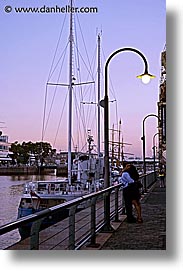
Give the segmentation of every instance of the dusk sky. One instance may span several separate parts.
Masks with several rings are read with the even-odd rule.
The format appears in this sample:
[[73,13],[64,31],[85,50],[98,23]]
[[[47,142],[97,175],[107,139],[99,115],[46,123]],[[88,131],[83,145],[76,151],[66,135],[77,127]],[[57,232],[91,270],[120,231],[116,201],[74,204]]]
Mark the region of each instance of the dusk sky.
[[[78,39],[83,38],[85,44],[79,48],[79,54],[87,48],[87,53],[83,54],[83,58],[90,59],[94,77],[97,73],[95,52],[97,45],[97,34],[101,32],[101,100],[104,96],[103,81],[105,61],[110,54],[119,48],[130,47],[140,50],[147,58],[149,65],[149,72],[157,77],[147,85],[143,84],[136,76],[143,73],[144,65],[141,58],[136,54],[129,52],[123,52],[114,57],[109,66],[109,72],[111,81],[109,95],[111,100],[117,100],[110,104],[110,129],[113,123],[117,128],[117,121],[122,120],[122,134],[125,142],[131,143],[131,146],[125,147],[125,151],[132,153],[140,158],[142,154],[142,119],[149,114],[157,114],[157,103],[159,96],[159,90],[161,63],[161,53],[164,49],[166,42],[166,0],[131,0],[127,1],[119,0],[112,1],[108,0],[75,0],[73,4],[77,7],[97,7],[98,13],[78,13],[75,22],[79,21],[78,34],[81,27],[82,31]],[[51,65],[59,36],[64,20],[65,24],[60,46],[63,50],[68,43],[69,35],[69,14],[59,13],[16,13],[14,8],[23,7],[53,7],[57,6],[64,7],[69,4],[69,0],[35,0],[23,1],[6,0],[0,2],[1,31],[0,60],[1,60],[0,89],[1,100],[0,105],[0,121],[5,123],[0,125],[6,127],[2,129],[4,135],[9,135],[9,142],[20,141],[40,141],[42,137],[42,129],[45,92]],[[58,150],[67,150],[67,115],[68,111],[67,104],[67,88],[58,88],[55,102],[54,113],[50,118],[50,125],[44,136],[44,141],[48,141]],[[151,117],[146,120],[145,126],[147,139],[146,146],[146,154],[152,157],[152,137],[158,131],[156,117]],[[68,54],[64,61],[63,75],[59,79],[59,83],[68,83]],[[89,100],[87,93],[93,93],[92,102],[96,99],[96,83],[83,93],[83,101]],[[74,146],[83,147],[76,141],[80,138],[74,136],[78,131],[74,122],[73,131]],[[86,126],[92,130],[96,145],[96,125],[91,118],[92,124]],[[90,106],[90,110],[82,112],[93,114],[96,118],[96,106]],[[55,140],[55,135],[60,116],[62,112],[62,121]],[[101,121],[101,147],[103,147],[103,125]],[[50,99],[49,105],[54,92],[52,86],[48,92]],[[4,12],[5,6],[12,6],[12,12]],[[86,72],[82,81],[92,81]],[[58,78],[55,71],[50,83]],[[84,66],[80,61],[81,68],[76,70],[76,74]],[[101,110],[101,119],[103,121],[103,110]],[[73,111],[74,121],[77,113]],[[95,64],[91,62],[94,58]],[[73,96],[73,106],[74,102],[75,96]]]

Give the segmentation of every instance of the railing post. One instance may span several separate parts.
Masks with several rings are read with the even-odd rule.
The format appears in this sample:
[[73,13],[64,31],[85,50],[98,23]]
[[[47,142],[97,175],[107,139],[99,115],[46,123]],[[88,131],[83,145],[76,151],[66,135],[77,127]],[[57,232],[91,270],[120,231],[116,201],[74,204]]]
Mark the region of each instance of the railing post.
[[69,211],[69,246],[68,244],[69,250],[74,250],[75,248],[75,218],[76,206],[72,206]]
[[87,246],[90,247],[98,247],[101,245],[97,243],[96,242],[96,205],[97,197],[94,197],[91,201],[91,240],[89,245]]
[[144,194],[144,176],[141,178],[141,182],[143,186],[141,192],[141,194]]
[[39,233],[41,224],[44,219],[45,218],[42,218],[32,223],[30,237],[30,250],[39,250]]
[[114,220],[115,222],[119,222],[119,214],[118,210],[119,206],[118,199],[119,192],[119,188],[115,188],[115,215]]
[[110,191],[107,191],[104,195],[104,225],[102,229],[102,232],[113,232],[114,230],[110,223]]
[[146,173],[144,176],[144,193],[147,193],[147,177],[146,179],[147,175]]
[[149,184],[150,174],[147,174],[146,177],[146,194],[148,189],[149,188]]
[[157,172],[155,170],[154,174],[155,178],[155,182],[157,179]]
[[121,192],[122,205],[122,209],[121,214],[124,215],[125,215],[126,211],[125,209],[125,205],[123,195],[123,188]]

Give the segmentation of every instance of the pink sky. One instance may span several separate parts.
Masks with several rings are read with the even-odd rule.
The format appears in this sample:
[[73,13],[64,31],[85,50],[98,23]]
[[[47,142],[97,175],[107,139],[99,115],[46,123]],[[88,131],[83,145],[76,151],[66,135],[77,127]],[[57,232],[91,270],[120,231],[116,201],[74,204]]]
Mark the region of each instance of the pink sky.
[[[166,43],[166,11],[165,0],[151,1],[141,0],[137,1],[133,0],[125,1],[113,1],[107,0],[103,1],[99,0],[87,0],[87,7],[98,7],[98,14],[80,14],[79,18],[90,60],[95,52],[97,37],[97,30],[102,29],[102,49],[105,53],[106,58],[116,49],[124,47],[133,47],[141,51],[148,58],[150,73],[157,76],[149,85],[144,85],[135,77],[143,72],[143,63],[137,55],[128,52],[120,54],[112,60],[109,67],[110,75],[114,89],[113,93],[109,92],[110,100],[115,98],[118,102],[110,104],[110,127],[122,118],[122,131],[125,142],[133,144],[124,150],[132,153],[136,156],[142,156],[142,143],[140,139],[142,134],[142,120],[148,114],[152,113],[157,114],[157,104],[159,92],[160,72],[161,67],[160,60],[160,55]],[[3,133],[9,135],[9,142],[20,141],[37,141],[41,140],[42,125],[45,88],[54,52],[64,17],[64,14],[18,14],[13,11],[9,14],[3,11],[5,4],[2,0],[0,4],[1,22],[1,46],[0,56],[2,69],[0,77],[1,91],[0,121],[4,121],[7,128],[3,129]],[[67,90],[65,88],[58,90],[55,110],[56,112],[45,136],[46,141],[53,143],[60,110],[62,110]],[[44,5],[51,6],[57,5],[62,6],[66,5],[69,1],[20,1],[11,0],[7,3],[13,7],[40,7]],[[157,118],[148,118],[145,125],[147,137],[147,156],[152,156],[152,137],[157,131]],[[59,132],[55,146],[59,150],[67,150],[67,106],[65,106],[63,123]],[[66,27],[61,45],[63,47],[68,42],[68,28]],[[86,1],[75,0],[75,6],[86,6]],[[63,76],[63,82],[68,82],[68,65]],[[103,83],[105,79],[101,76],[101,98],[103,98]],[[73,132],[73,139],[77,145],[76,128]],[[102,53],[102,74],[104,68],[105,60]],[[96,125],[92,129],[96,142]],[[91,112],[95,116],[95,107],[91,105]],[[103,125],[101,121],[101,128],[103,131]],[[95,90],[90,89],[90,93]],[[103,119],[103,113],[100,118]]]

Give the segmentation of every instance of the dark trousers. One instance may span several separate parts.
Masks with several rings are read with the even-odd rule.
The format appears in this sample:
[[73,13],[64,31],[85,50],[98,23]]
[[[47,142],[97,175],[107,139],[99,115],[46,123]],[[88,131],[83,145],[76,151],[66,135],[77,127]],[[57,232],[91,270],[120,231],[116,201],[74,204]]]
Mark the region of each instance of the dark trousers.
[[131,192],[130,187],[127,187],[123,189],[123,194],[125,205],[126,213],[127,217],[127,221],[128,220],[130,221],[132,218],[133,220],[132,209],[132,203]]
[[165,187],[165,177],[164,176],[160,176],[160,187]]

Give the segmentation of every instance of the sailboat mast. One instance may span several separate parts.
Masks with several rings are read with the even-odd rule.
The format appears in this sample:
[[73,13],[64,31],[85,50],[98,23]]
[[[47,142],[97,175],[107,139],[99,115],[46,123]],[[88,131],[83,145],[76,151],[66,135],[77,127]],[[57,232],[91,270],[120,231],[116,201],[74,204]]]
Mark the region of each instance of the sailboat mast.
[[100,35],[98,35],[98,157],[100,157],[100,152],[101,154],[100,149],[100,103],[99,105],[100,101],[100,90],[101,78],[100,80],[101,72],[101,63],[100,65],[101,57],[100,55],[101,47]]
[[120,118],[119,125],[119,130],[118,135],[119,133],[119,140],[118,138],[119,143],[118,150],[118,165],[120,165],[120,145],[121,141],[120,143],[121,135],[121,120]]
[[[71,11],[70,14],[70,26],[69,43],[70,47],[69,58],[69,108],[68,113],[69,111],[68,118],[68,175],[69,185],[71,185],[71,176],[72,176],[71,172],[72,168],[71,157],[71,150],[72,150],[71,146],[72,128],[72,101],[73,79],[73,15]],[[71,10],[72,12],[73,2],[72,0],[70,2]]]

